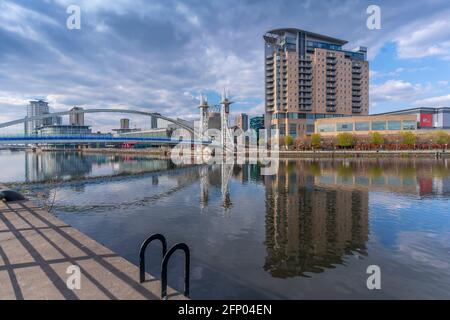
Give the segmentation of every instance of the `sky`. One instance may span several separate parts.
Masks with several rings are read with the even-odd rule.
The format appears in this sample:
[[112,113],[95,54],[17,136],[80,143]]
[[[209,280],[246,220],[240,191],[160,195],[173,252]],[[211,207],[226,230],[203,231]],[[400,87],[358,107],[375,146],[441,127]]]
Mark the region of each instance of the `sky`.
[[[262,37],[266,31],[277,28],[294,27],[350,41],[346,49],[352,49],[360,45],[369,47],[370,77],[370,114],[419,106],[450,106],[450,0],[382,1],[333,0],[328,1],[274,0],[116,0],[112,1],[90,0],[46,0],[22,1],[0,0],[0,122],[25,117],[27,101],[38,98],[47,99],[52,111],[64,111],[76,105],[86,108],[122,108],[155,111],[168,116],[192,119],[197,118],[200,93],[206,94],[211,105],[218,103],[222,89],[227,88],[234,103],[232,113],[246,112],[251,115],[261,115],[264,111],[264,42]],[[367,29],[367,6],[377,4],[381,10],[381,30]],[[66,11],[69,5],[78,5],[81,11],[81,29],[69,30],[65,23],[70,15]],[[89,120],[98,128],[114,127],[121,115],[100,114]],[[142,119],[132,119],[132,123],[141,125]]]

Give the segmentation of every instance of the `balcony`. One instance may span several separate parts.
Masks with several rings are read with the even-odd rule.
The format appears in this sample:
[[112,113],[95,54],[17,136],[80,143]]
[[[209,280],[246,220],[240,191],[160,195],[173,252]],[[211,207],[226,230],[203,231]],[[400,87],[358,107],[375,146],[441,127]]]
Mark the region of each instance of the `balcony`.
[[352,77],[353,80],[361,80],[362,78],[363,77],[359,74],[353,74]]
[[334,72],[327,72],[327,76],[334,77],[336,76],[336,72],[332,71]]
[[303,111],[312,111],[312,107],[309,105],[299,105],[299,109]]
[[335,107],[336,104],[335,101],[327,101],[326,104],[328,107]]
[[333,82],[333,83],[337,80],[333,77],[327,77],[326,80],[328,82]]
[[307,99],[311,99],[312,97],[312,95],[310,94],[304,93],[300,93],[299,96],[299,98]]
[[326,91],[327,95],[331,95],[336,93],[336,90],[331,89],[327,89]]
[[352,108],[359,108],[363,105],[361,103],[352,103]]
[[312,78],[312,76],[310,75],[300,75],[299,80],[311,80]]
[[357,80],[353,80],[352,83],[352,85],[359,86],[361,85],[361,82]]
[[326,110],[328,112],[336,112],[336,109],[333,107],[327,107]]
[[312,91],[311,87],[300,87],[299,91],[302,93],[311,93]]
[[306,68],[310,69],[313,67],[308,63],[303,63],[303,62],[299,64],[299,67],[302,68]]
[[274,79],[272,78],[267,78],[266,81],[266,83],[273,83],[274,81]]
[[352,108],[352,113],[361,113],[361,109],[359,108]]
[[326,96],[327,100],[334,101],[335,101],[336,97],[333,95],[328,95]]
[[302,74],[306,74],[310,75],[312,73],[311,69],[305,68],[299,68],[299,73]]
[[327,82],[326,87],[330,89],[335,89],[335,85],[336,87],[335,83],[328,83]]

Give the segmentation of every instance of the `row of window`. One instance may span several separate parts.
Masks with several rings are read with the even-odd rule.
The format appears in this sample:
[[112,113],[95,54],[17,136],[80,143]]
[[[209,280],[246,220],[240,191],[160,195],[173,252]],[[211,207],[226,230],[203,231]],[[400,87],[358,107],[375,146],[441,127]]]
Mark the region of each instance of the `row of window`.
[[384,131],[388,130],[392,131],[405,130],[416,130],[417,126],[416,121],[412,120],[406,120],[402,121],[371,121],[349,122],[341,122],[333,124],[318,124],[318,132],[335,132],[358,131]]
[[[296,139],[298,130],[303,131],[306,129],[307,134],[311,134],[314,133],[315,128],[314,124],[300,125],[298,125],[298,129],[297,131],[297,124],[289,124],[288,131],[288,135],[292,136],[292,137]],[[286,125],[284,124],[280,124],[278,128],[279,130],[280,135],[286,135]],[[277,129],[276,125],[272,125],[270,129]]]
[[321,114],[319,113],[315,114],[301,113],[291,112],[287,112],[289,113],[276,113],[272,114],[272,119],[309,119],[313,120],[316,119],[331,118],[340,117],[344,117],[344,115],[340,114]]

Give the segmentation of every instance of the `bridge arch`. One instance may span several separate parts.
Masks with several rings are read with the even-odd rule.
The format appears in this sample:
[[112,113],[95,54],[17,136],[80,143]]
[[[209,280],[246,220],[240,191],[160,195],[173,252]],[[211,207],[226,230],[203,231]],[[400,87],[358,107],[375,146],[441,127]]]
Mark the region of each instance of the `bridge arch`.
[[63,116],[67,115],[83,113],[83,114],[90,113],[112,113],[133,114],[142,115],[156,118],[167,121],[176,125],[186,130],[192,134],[194,134],[194,128],[182,122],[162,115],[158,113],[152,112],[148,112],[136,110],[122,109],[83,109],[81,110],[72,110],[52,113],[40,115],[39,116],[27,117],[3,123],[0,123],[0,128],[4,128],[23,123],[36,120],[41,120],[52,117],[57,116]]

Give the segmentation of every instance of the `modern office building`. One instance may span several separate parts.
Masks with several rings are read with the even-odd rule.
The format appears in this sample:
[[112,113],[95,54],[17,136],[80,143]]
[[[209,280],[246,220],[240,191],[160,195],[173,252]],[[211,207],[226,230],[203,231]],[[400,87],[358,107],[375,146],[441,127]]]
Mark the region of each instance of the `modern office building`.
[[42,126],[37,129],[37,133],[40,135],[49,136],[55,136],[76,135],[91,135],[92,133],[91,128],[88,126],[66,125],[45,125],[43,126]]
[[[84,113],[71,113],[69,117],[69,121],[70,125],[79,126],[84,126]],[[73,111],[81,111],[84,109],[80,107],[74,107],[70,110]]]
[[446,107],[438,108],[420,108],[408,109],[366,116],[355,116],[335,118],[320,119],[316,119],[315,132],[325,136],[331,136],[336,135],[342,132],[348,132],[361,135],[367,135],[371,132],[378,132],[386,134],[397,134],[403,131],[417,131],[417,134],[427,134],[430,130],[437,129],[435,130],[450,129],[450,108]]
[[249,119],[248,115],[244,113],[239,113],[235,118],[235,125],[240,129],[245,132],[246,131],[249,129]]
[[434,108],[428,107],[420,107],[418,108],[407,109],[378,114],[379,115],[388,115],[386,116],[395,115],[415,115],[419,128],[424,129],[450,129],[450,107],[438,107]]
[[260,116],[258,116],[250,119],[250,128],[258,132],[259,132],[260,129],[264,129],[265,128],[264,123],[264,117]]
[[369,110],[368,86],[369,68],[366,56],[367,48],[361,47],[356,51],[349,51],[342,48],[348,41],[297,29],[288,28],[272,30],[264,34],[265,46],[265,119],[266,127],[279,130],[281,135],[304,136],[314,132],[314,119],[323,118],[340,117],[348,115],[367,115]]

